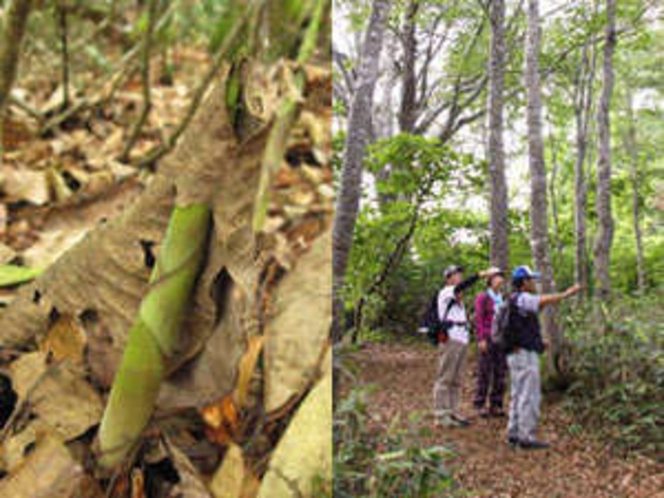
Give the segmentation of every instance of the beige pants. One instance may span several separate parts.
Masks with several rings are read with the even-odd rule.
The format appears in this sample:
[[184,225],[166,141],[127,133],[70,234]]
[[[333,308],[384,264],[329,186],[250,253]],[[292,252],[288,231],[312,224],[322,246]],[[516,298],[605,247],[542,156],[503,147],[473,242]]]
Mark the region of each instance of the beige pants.
[[461,386],[461,377],[466,358],[467,344],[451,340],[439,345],[440,353],[437,373],[433,391],[434,415],[437,417],[442,417],[458,411],[459,401]]

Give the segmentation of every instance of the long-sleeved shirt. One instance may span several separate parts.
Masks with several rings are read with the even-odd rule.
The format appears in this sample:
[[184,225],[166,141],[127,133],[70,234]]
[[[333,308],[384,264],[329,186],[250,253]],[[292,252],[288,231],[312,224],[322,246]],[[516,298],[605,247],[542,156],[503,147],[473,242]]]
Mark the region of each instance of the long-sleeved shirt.
[[491,335],[491,328],[495,313],[495,308],[494,301],[489,295],[487,291],[482,291],[477,297],[475,303],[475,321],[478,341],[490,340]]
[[[441,321],[446,320],[453,323],[448,332],[449,339],[466,344],[469,342],[469,336],[466,312],[464,305],[460,298],[459,294],[474,284],[479,278],[477,274],[471,276],[455,286],[450,285],[443,288],[438,295],[438,307],[439,317]],[[451,307],[446,317],[445,314],[450,299],[454,299],[455,303]]]

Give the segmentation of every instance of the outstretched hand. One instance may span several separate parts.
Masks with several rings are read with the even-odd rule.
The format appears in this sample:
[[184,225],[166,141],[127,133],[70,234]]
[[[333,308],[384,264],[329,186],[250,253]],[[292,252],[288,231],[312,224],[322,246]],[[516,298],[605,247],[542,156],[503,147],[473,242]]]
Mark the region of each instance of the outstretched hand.
[[578,293],[582,290],[582,286],[578,284],[576,284],[566,290],[565,293],[566,297],[569,297],[574,295]]

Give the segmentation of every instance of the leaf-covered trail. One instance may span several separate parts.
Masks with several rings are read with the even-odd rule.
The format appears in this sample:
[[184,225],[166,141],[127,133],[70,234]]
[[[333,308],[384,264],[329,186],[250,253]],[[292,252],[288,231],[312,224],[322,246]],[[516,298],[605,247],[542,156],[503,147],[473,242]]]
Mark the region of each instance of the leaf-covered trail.
[[[454,449],[458,455],[450,463],[454,475],[468,493],[461,495],[482,498],[664,498],[664,466],[642,457],[620,458],[577,426],[575,431],[569,430],[574,423],[564,407],[544,401],[539,432],[542,438],[552,443],[551,450],[536,452],[510,449],[505,442],[506,419],[476,419],[470,428],[434,429],[432,439],[425,444],[444,444]],[[437,360],[436,350],[424,345],[395,345],[367,344],[362,350],[351,355],[359,367],[359,383],[380,386],[372,393],[369,412],[375,425],[386,427],[397,414],[404,421],[414,412],[426,413],[422,423],[433,424],[430,415],[431,391]],[[475,381],[475,356],[470,354],[464,378],[462,408],[467,415],[473,413],[471,404]]]

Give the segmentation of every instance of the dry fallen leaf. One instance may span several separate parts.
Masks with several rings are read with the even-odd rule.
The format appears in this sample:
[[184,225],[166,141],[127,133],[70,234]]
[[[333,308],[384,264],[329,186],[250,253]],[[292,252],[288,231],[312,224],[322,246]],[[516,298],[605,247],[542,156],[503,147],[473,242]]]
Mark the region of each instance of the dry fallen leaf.
[[12,384],[19,397],[19,403],[28,400],[30,411],[41,421],[53,429],[56,434],[66,441],[76,438],[98,423],[102,415],[103,405],[100,396],[85,379],[85,373],[70,362],[47,364],[47,353],[36,352],[23,355],[11,365]]
[[331,233],[329,229],[325,234],[317,238],[308,252],[301,256],[294,268],[285,275],[275,291],[274,314],[266,323],[265,364],[265,407],[268,412],[276,411],[294,397],[298,396],[309,384],[316,374],[316,369],[329,336],[329,322],[331,315]]
[[323,485],[327,490],[332,478],[332,388],[331,351],[329,348],[322,366],[324,375],[307,396],[295,414],[273,453],[270,460],[268,469],[262,481],[257,498],[316,498],[315,492],[320,492],[317,486]]
[[10,202],[25,201],[29,202],[35,205],[40,205],[44,204],[50,200],[50,195],[49,184],[46,172],[42,171],[20,170],[10,167],[6,167],[0,171],[0,179],[1,189],[7,197]]
[[140,468],[133,468],[131,476],[131,498],[146,498],[145,491],[145,480],[143,472]]
[[50,353],[54,361],[70,360],[79,364],[83,362],[85,348],[87,343],[85,331],[77,318],[67,314],[63,314],[57,318],[55,322],[50,328],[40,345],[40,349],[46,353]]
[[214,498],[240,498],[242,495],[242,491],[245,479],[245,465],[242,450],[237,444],[230,444],[221,465],[214,475],[209,486]]
[[226,445],[233,440],[237,438],[239,431],[239,427],[240,421],[238,413],[231,396],[229,394],[218,403],[204,407],[201,411],[201,415],[207,426],[206,432],[209,440],[213,442],[222,445]]
[[4,265],[11,262],[17,255],[15,251],[6,245],[1,243],[0,244],[0,264]]
[[34,421],[18,434],[10,435],[5,439],[2,445],[2,467],[4,471],[11,473],[22,463],[29,454],[29,450],[35,443],[39,434],[48,432],[47,425],[39,421]]
[[167,439],[164,442],[173,466],[177,472],[179,479],[177,483],[169,493],[167,498],[212,498],[199,473],[186,456],[177,446]]
[[251,380],[253,376],[265,339],[261,336],[254,336],[249,339],[246,351],[239,363],[238,370],[238,378],[236,387],[233,393],[233,399],[235,404],[240,410],[244,408],[249,390]]
[[97,483],[89,476],[85,474],[83,468],[75,462],[67,448],[58,438],[51,435],[45,435],[37,440],[36,447],[26,459],[24,463],[8,476],[0,481],[0,496],[10,498],[100,498],[104,496]]
[[240,427],[240,414],[245,407],[252,377],[263,346],[263,336],[254,336],[248,340],[247,349],[239,362],[238,371],[238,378],[236,386],[232,393],[224,397],[220,402],[209,405],[201,409],[201,414],[208,427],[208,436],[210,440],[218,444],[225,445],[231,441],[238,438]]

